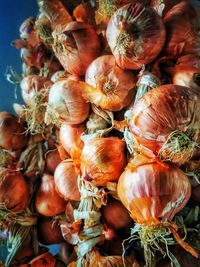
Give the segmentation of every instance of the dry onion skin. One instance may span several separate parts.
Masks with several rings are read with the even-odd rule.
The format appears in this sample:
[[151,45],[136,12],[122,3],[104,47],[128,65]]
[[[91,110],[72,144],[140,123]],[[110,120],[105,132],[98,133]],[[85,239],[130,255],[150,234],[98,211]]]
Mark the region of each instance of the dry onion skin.
[[50,88],[47,108],[45,116],[45,120],[46,124],[55,124],[60,126],[64,122],[71,125],[79,124],[83,122],[88,117],[89,111],[89,105],[83,97],[82,94],[82,84],[76,81],[70,79],[66,79],[62,78],[64,79],[59,80]]
[[4,206],[5,208],[10,210],[14,212],[18,212],[23,210],[28,206],[30,195],[29,197],[30,192],[29,187],[22,174],[19,172],[12,170],[6,169],[2,169],[1,167],[0,174],[0,204]]
[[188,1],[182,1],[169,10],[166,14],[163,19],[166,29],[167,34],[166,37],[166,42],[164,47],[163,52],[169,56],[173,56],[175,57],[186,54],[191,53],[199,53],[200,42],[199,35],[199,26],[197,18],[198,18],[194,8],[192,6]]
[[150,7],[146,7],[139,3],[133,3],[125,6],[119,9],[114,13],[109,22],[106,33],[107,39],[112,52],[115,57],[117,63],[121,68],[126,69],[131,69],[136,70],[141,69],[143,65],[151,62],[157,57],[164,45],[166,32],[162,20],[158,14]]
[[120,139],[116,137],[109,137],[103,138],[99,137],[87,142],[84,147],[81,156],[81,169],[83,178],[88,181],[97,186],[106,186],[108,182],[117,182],[126,164],[125,142]]
[[25,134],[25,129],[22,123],[20,123],[19,119],[15,116],[7,112],[0,112],[0,147],[6,149],[19,149],[24,147],[27,143],[27,137]]
[[198,145],[200,136],[200,119],[199,115],[200,109],[200,98],[199,94],[195,94],[193,91],[186,87],[175,85],[163,85],[145,94],[133,107],[130,112],[129,125],[130,130],[137,141],[135,142],[148,149],[165,160],[169,160],[179,165],[181,165],[188,161],[192,156],[196,145]]
[[54,178],[53,176],[46,173],[44,173],[41,179],[41,183],[36,195],[35,200],[35,208],[38,213],[44,216],[51,217],[63,212],[65,209],[66,203],[63,198],[61,198],[58,194],[55,189],[55,185]]
[[[93,60],[99,56],[101,51],[101,47],[99,39],[97,34],[92,25],[82,22],[76,22],[74,21],[67,24],[65,28],[61,34],[55,34],[54,43],[52,47],[55,54],[58,59],[65,70],[71,74],[80,76],[84,75],[88,66]],[[86,47],[86,43],[87,45],[87,50]]]
[[57,166],[57,167],[54,174],[55,186],[55,188],[58,194],[67,201],[69,200],[76,201],[80,201],[80,194],[78,188],[78,176],[75,169],[75,166],[72,160],[68,159],[63,161]]
[[118,111],[122,109],[130,104],[135,94],[134,88],[136,84],[136,78],[134,74],[130,71],[121,69],[116,63],[114,55],[106,55],[98,58],[91,63],[88,68],[86,72],[85,81],[89,84],[95,88],[86,87],[83,93],[85,98],[92,103],[104,109],[111,111]]

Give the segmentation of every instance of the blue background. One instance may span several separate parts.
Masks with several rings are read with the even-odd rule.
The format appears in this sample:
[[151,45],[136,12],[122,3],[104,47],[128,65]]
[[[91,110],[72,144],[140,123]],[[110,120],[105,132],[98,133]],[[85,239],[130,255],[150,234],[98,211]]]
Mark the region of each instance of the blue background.
[[[13,102],[22,103],[20,95],[20,88],[16,88],[18,99],[15,98],[15,86],[7,81],[5,76],[6,70],[8,66],[12,66],[21,75],[21,68],[22,62],[20,56],[20,52],[11,46],[11,42],[19,37],[19,28],[23,21],[30,16],[37,15],[38,8],[35,0],[0,0],[0,111],[6,111],[14,113],[12,106]],[[6,253],[6,249],[0,246],[0,260],[4,260]],[[50,246],[51,251],[55,254],[58,250],[58,246]]]

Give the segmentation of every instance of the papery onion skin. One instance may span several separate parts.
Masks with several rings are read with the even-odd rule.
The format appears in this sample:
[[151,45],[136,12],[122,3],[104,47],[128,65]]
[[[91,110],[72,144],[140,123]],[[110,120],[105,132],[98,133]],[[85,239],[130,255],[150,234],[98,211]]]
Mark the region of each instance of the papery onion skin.
[[[186,87],[175,85],[163,85],[145,94],[132,108],[129,120],[129,126],[130,130],[140,145],[144,146],[152,151],[157,155],[171,133],[177,130],[183,133],[189,134],[189,138],[194,142],[199,143],[200,139],[200,120],[199,116],[200,110],[200,96],[194,93],[193,91]],[[176,160],[179,161],[180,155]],[[189,158],[185,158],[186,162]]]
[[191,53],[198,53],[199,51],[200,38],[199,37],[199,28],[197,19],[197,15],[191,4],[187,1],[183,1],[172,8],[167,12],[163,19],[163,21],[166,27],[166,32],[167,32],[165,45],[162,51],[169,56],[173,56],[175,57],[186,54]]
[[123,173],[119,178],[117,191],[120,199],[124,205],[129,211],[132,218],[136,223],[145,224],[157,223],[162,220],[171,220],[177,212],[178,212],[185,206],[191,195],[191,186],[187,177],[179,168],[157,160],[152,160],[149,162],[137,162],[135,165],[130,162]]
[[0,203],[4,205],[8,209],[14,212],[17,212],[25,209],[28,205],[30,196],[29,197],[30,192],[29,187],[22,174],[18,172],[13,170],[10,171],[7,169],[3,170],[1,170],[0,185]]
[[123,228],[129,225],[131,221],[131,219],[127,210],[120,201],[119,201],[115,199],[110,199],[112,200],[109,200],[106,206],[102,206],[101,210],[103,223],[104,222],[105,222],[107,226],[114,230],[118,230]]
[[[53,49],[56,56],[65,70],[71,74],[80,76],[84,75],[89,64],[96,58],[100,55],[101,49],[99,38],[92,25],[82,22],[69,22],[66,26],[62,34],[55,36],[55,41],[53,45]],[[85,45],[87,44],[87,50]]]
[[75,166],[72,160],[68,159],[63,161],[62,161],[57,167],[54,174],[55,186],[55,188],[58,194],[67,201],[69,200],[76,201],[80,201],[80,194],[78,188],[78,176],[75,169]]
[[94,185],[99,186],[103,186],[107,185],[107,182],[114,182],[118,181],[119,177],[123,171],[126,164],[125,146],[125,142],[120,139],[116,137],[111,137],[101,138],[99,137],[87,142],[84,147],[81,156],[81,168],[84,179],[91,181]]
[[122,70],[116,63],[114,55],[107,55],[99,57],[90,64],[86,72],[85,81],[96,89],[90,90],[85,89],[84,93],[84,97],[89,101],[102,108],[111,111],[118,111],[129,105],[133,99],[135,92],[134,88],[136,84],[136,78],[133,73],[127,70]]
[[69,155],[71,153],[71,149],[76,147],[82,149],[83,145],[83,141],[81,139],[81,135],[83,134],[86,129],[86,128],[83,124],[75,125],[68,125],[67,123],[63,123],[60,128],[59,136],[60,142]]
[[29,75],[25,77],[24,77],[21,82],[20,85],[22,92],[22,96],[24,101],[27,105],[31,105],[32,100],[36,93],[42,90],[43,89],[49,89],[52,84],[52,82],[45,77],[37,75]]
[[139,3],[133,3],[125,6],[119,9],[114,13],[109,22],[106,33],[108,43],[110,47],[118,65],[124,69],[132,69],[134,70],[141,69],[144,64],[147,64],[154,60],[158,55],[163,47],[165,40],[165,34],[166,36],[165,28],[161,19],[157,13],[153,9],[149,7],[145,7]]
[[[54,84],[51,88],[49,94],[48,104],[50,107],[50,112],[54,116],[55,114],[55,123],[60,125],[65,122],[71,125],[78,124],[82,123],[88,116],[89,112],[89,105],[83,97],[81,92],[82,88],[79,82],[69,79],[61,79]],[[51,118],[48,114],[48,106],[47,108],[47,118],[45,119],[47,124],[52,123]]]
[[42,176],[42,179],[41,184],[37,192],[35,199],[35,208],[38,213],[44,216],[45,216],[49,217],[54,216],[64,211],[65,209],[66,203],[63,198],[61,198],[58,194],[55,189],[55,185],[54,178],[53,176],[46,173]]
[[25,146],[26,145],[28,140],[26,135],[25,133],[25,129],[22,123],[20,123],[19,119],[15,116],[7,112],[0,112],[0,147],[6,149],[19,149]]

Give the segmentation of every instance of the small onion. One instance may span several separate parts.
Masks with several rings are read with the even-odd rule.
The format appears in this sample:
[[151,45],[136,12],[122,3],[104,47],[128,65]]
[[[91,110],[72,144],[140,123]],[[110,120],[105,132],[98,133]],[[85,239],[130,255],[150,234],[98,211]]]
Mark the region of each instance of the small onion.
[[17,212],[23,210],[28,206],[29,200],[29,196],[30,192],[29,187],[22,174],[13,170],[4,169],[0,169],[0,204],[4,204],[6,208],[14,212]]
[[66,203],[58,194],[55,189],[55,186],[54,177],[46,173],[42,176],[42,179],[41,184],[37,192],[35,199],[35,208],[38,213],[44,216],[45,216],[49,217],[54,216],[64,211],[65,209]]
[[29,75],[25,77],[24,77],[21,82],[20,85],[22,92],[22,96],[24,101],[27,105],[31,105],[32,101],[32,100],[36,94],[38,92],[44,89],[46,90],[49,89],[52,84],[52,82],[46,78],[42,76],[36,75]]
[[163,50],[168,56],[172,56],[176,57],[180,55],[184,55],[190,53],[198,53],[199,51],[200,38],[199,37],[199,28],[198,24],[197,15],[194,9],[191,4],[187,1],[182,1],[170,9],[166,14],[163,19],[167,31],[166,42]]
[[200,119],[199,115],[200,109],[200,95],[193,92],[193,91],[186,87],[175,85],[163,85],[145,94],[133,107],[130,112],[129,123],[130,130],[136,139],[139,145],[151,150],[154,154],[159,155],[162,159],[169,160],[179,165],[186,163],[192,156],[194,152],[196,144],[199,144],[200,140]]
[[83,149],[81,156],[81,166],[82,174],[85,180],[91,181],[94,185],[99,186],[106,186],[108,182],[116,182],[121,174],[126,164],[125,142],[120,139],[116,137],[108,137],[104,138],[96,138],[91,140],[86,143]]
[[123,228],[130,224],[131,220],[131,219],[127,210],[120,201],[114,199],[110,199],[112,200],[109,200],[106,206],[102,206],[101,212],[102,214],[102,218],[103,222],[105,222],[107,226],[114,230],[118,230]]
[[78,124],[82,123],[88,116],[89,112],[89,103],[86,102],[82,95],[82,83],[80,82],[69,79],[61,79],[56,82],[51,88],[49,92],[49,96],[47,109],[45,117],[45,122],[48,124],[55,124],[60,125],[65,122],[71,125]]
[[79,201],[80,199],[80,194],[78,189],[78,185],[77,178],[78,178],[73,161],[69,159],[62,161],[57,167],[54,174],[55,186],[55,188],[59,195],[67,201],[70,200],[75,201]]
[[19,149],[23,147],[27,144],[27,138],[25,134],[25,129],[16,116],[13,115],[7,112],[0,112],[0,147],[1,147],[5,149]]
[[109,45],[115,58],[117,63],[121,68],[137,70],[137,69],[141,69],[143,65],[152,62],[158,55],[163,47],[165,40],[165,28],[163,24],[162,20],[156,12],[150,7],[146,7],[139,3],[133,3],[125,6],[117,10],[113,15],[110,20],[108,25],[106,34]]
[[84,97],[89,101],[102,108],[111,111],[118,111],[122,109],[130,104],[134,96],[135,92],[134,88],[136,84],[136,77],[130,71],[124,70],[117,66],[114,56],[110,55],[106,55],[98,58],[91,63],[87,69],[86,74],[85,81],[89,84],[95,88],[87,87],[84,91]]
[[[100,42],[98,36],[94,29],[92,25],[82,22],[77,22],[73,21],[73,22],[68,23],[61,34],[55,35],[53,47],[54,52],[56,56],[65,70],[70,73],[81,76],[84,75],[86,70],[88,66],[94,59],[100,55],[100,49],[101,51]],[[85,45],[87,44],[87,50]]]
[[46,168],[49,173],[54,174],[54,172],[56,168],[58,165],[62,160],[60,157],[60,155],[58,151],[59,150],[51,150],[53,151],[48,151],[46,155]]
[[78,148],[82,149],[83,145],[83,141],[81,140],[81,136],[84,132],[86,129],[84,125],[83,124],[75,125],[68,125],[67,123],[63,123],[60,128],[59,136],[60,140],[60,142],[64,148],[67,152],[69,155],[71,152],[72,148]]

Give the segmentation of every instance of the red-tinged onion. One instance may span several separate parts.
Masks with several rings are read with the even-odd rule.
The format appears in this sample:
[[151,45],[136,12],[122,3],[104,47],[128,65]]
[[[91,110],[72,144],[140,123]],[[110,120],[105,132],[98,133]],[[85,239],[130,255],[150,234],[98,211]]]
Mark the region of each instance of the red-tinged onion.
[[29,75],[25,77],[24,77],[21,82],[20,85],[22,91],[22,95],[24,102],[28,105],[32,105],[32,102],[35,95],[42,90],[48,90],[52,84],[52,82],[45,77],[37,75]]
[[86,72],[85,81],[89,84],[95,88],[90,89],[90,86],[84,90],[84,97],[89,101],[97,106],[101,107],[103,109],[111,111],[117,111],[122,109],[130,104],[133,99],[135,92],[134,88],[136,84],[136,76],[131,72],[127,70],[122,69],[116,64],[115,57],[111,55],[107,55],[99,57],[90,64]]
[[64,122],[71,125],[78,124],[82,123],[88,116],[89,112],[89,105],[83,97],[82,94],[82,87],[86,85],[80,82],[69,79],[61,79],[56,82],[51,88],[49,92],[49,96],[47,109],[45,119],[46,124],[53,124],[60,125]]
[[158,14],[150,7],[146,7],[139,3],[133,3],[125,6],[117,10],[113,15],[110,20],[108,25],[106,34],[109,45],[115,58],[117,63],[121,68],[128,69],[135,69],[133,70],[141,69],[143,65],[152,62],[158,55],[163,47],[165,40],[165,28],[163,24],[162,20]]
[[82,174],[85,180],[89,181],[97,186],[106,186],[108,182],[117,182],[126,164],[125,142],[120,139],[116,137],[112,137],[100,138],[91,139],[91,141],[86,142],[81,155],[81,168]]
[[40,243],[45,245],[58,244],[64,242],[64,241],[60,227],[59,223],[56,221],[54,221],[52,217],[39,217],[37,225],[38,237]]
[[178,3],[182,2],[184,0],[172,0],[174,1],[168,0],[151,0],[150,5],[160,16],[164,16],[167,12],[168,11],[175,5]]
[[[75,22],[75,21],[67,24],[63,30],[61,34],[55,35],[54,40],[53,49],[56,56],[65,70],[70,73],[80,76],[84,75],[89,64],[96,58],[100,55],[101,48],[99,39],[97,34],[92,25],[82,22]],[[87,50],[86,47],[86,43],[87,45]]]
[[28,266],[33,267],[55,267],[56,261],[56,260],[51,253],[47,252],[45,253],[44,253],[36,257],[28,263]]
[[55,189],[55,186],[54,177],[46,173],[42,176],[41,184],[37,192],[35,199],[35,208],[38,213],[44,216],[45,216],[49,217],[54,216],[64,211],[65,209],[66,203],[63,198],[61,198],[58,194]]
[[129,122],[129,127],[136,141],[135,145],[139,147],[142,151],[144,147],[152,151],[156,155],[157,155],[162,159],[171,161],[179,165],[186,163],[192,156],[196,147],[200,141],[200,120],[199,116],[200,108],[200,95],[194,93],[194,91],[186,87],[175,85],[163,85],[145,94],[132,108],[130,112]]
[[131,220],[131,219],[127,210],[121,202],[117,200],[113,199],[112,199],[110,200],[109,200],[106,206],[102,206],[101,210],[103,223],[104,222],[105,222],[107,226],[114,230],[118,230],[123,228],[130,224]]
[[17,212],[25,209],[28,205],[30,196],[29,197],[30,192],[29,187],[27,183],[21,173],[16,171],[2,168],[0,170],[0,204],[2,204],[6,208],[14,212]]
[[78,188],[78,182],[77,180],[78,176],[75,169],[75,166],[72,160],[68,159],[63,161],[57,166],[57,167],[54,174],[55,186],[55,188],[59,195],[67,201],[70,200],[75,201],[79,201],[80,199],[80,194]]
[[48,151],[46,155],[46,167],[47,171],[51,174],[54,174],[54,172],[56,168],[62,160],[60,157],[58,150],[51,150],[53,151]]
[[176,57],[182,55],[193,53],[198,53],[199,51],[200,38],[199,37],[199,28],[197,19],[197,15],[194,9],[191,4],[187,1],[182,1],[170,9],[166,14],[163,19],[164,23],[166,27],[166,32],[167,32],[165,45],[163,51],[165,53],[169,56],[173,56]]
[[6,149],[19,149],[23,147],[27,144],[27,137],[25,133],[25,129],[24,127],[17,117],[7,112],[0,112],[0,147]]

